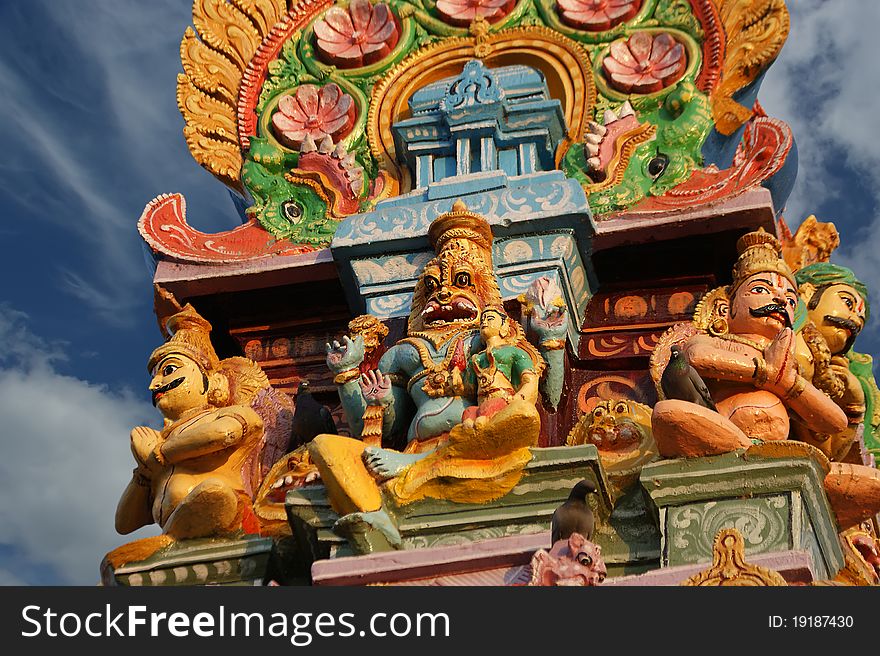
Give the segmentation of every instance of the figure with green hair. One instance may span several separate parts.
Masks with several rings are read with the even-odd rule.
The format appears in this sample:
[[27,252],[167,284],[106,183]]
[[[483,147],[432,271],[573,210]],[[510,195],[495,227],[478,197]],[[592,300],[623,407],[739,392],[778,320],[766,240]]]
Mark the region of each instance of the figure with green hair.
[[858,427],[864,423],[864,438],[866,449],[880,454],[880,394],[873,376],[871,356],[853,352],[852,346],[869,318],[868,289],[849,268],[821,261],[802,268],[795,275],[803,305],[795,328],[799,329],[797,347],[798,362],[804,376],[833,399],[849,417],[849,428],[839,435],[814,435],[801,425],[794,424],[796,436],[819,447],[833,460],[859,462],[859,451],[853,447],[858,437]]

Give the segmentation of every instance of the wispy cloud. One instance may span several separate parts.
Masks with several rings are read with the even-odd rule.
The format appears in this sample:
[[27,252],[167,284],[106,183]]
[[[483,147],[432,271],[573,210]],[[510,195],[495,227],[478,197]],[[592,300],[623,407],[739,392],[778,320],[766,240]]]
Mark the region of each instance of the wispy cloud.
[[[178,54],[180,36],[189,20],[188,4],[172,0],[155,0],[149,3],[79,0],[75,3],[38,2],[0,7],[0,112],[6,118],[0,126],[0,136],[11,155],[0,162],[0,188],[31,221],[38,221],[69,239],[70,262],[57,262],[57,287],[89,304],[103,320],[117,326],[131,325],[133,304],[144,301],[132,291],[149,286],[149,272],[143,265],[140,239],[134,226],[145,204],[158,193],[181,190],[189,194],[189,206],[209,217],[207,228],[235,225],[235,213],[221,186],[191,160],[181,134],[182,121],[175,106],[175,77],[180,68]],[[31,227],[30,239],[46,237]],[[73,255],[90,253],[85,263]]]
[[[875,26],[880,23],[880,3],[828,2],[821,0],[798,0],[787,3],[792,17],[791,34],[780,56],[768,73],[760,92],[760,99],[768,113],[786,121],[793,129],[799,152],[798,179],[787,206],[786,218],[793,227],[809,214],[816,213],[821,220],[833,221],[841,232],[842,244],[832,261],[851,267],[869,286],[874,295],[880,293],[880,188],[880,141],[876,137],[876,116],[880,115],[880,70]],[[880,313],[875,313],[870,332],[864,334],[861,342],[880,343],[875,335],[880,323]]]
[[[0,543],[26,561],[23,571],[9,571],[6,559],[0,559],[0,585],[52,581],[59,583],[87,585],[98,581],[98,565],[103,554],[129,539],[116,535],[112,526],[116,501],[127,483],[133,465],[128,444],[128,433],[134,425],[156,423],[155,409],[126,390],[114,390],[56,372],[54,364],[65,357],[61,344],[49,344],[30,330],[25,314],[0,304],[0,415],[3,419],[4,456],[0,461]],[[32,580],[28,572],[47,570],[52,573]],[[138,535],[157,532],[146,530]]]

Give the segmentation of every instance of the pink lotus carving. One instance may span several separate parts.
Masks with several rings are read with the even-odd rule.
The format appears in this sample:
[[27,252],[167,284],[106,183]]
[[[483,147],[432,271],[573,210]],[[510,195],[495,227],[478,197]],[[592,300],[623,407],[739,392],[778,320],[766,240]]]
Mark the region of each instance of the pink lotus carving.
[[659,91],[676,81],[683,73],[687,64],[687,58],[684,46],[667,33],[653,34],[646,32],[637,32],[627,40],[621,39],[611,44],[608,55],[603,60],[603,71],[611,86],[624,93],[649,93]]
[[346,69],[368,65],[376,62],[388,55],[397,44],[399,37],[399,29],[392,13],[387,4],[383,3],[372,4],[367,0],[352,0],[347,9],[335,6],[328,10],[320,20],[315,23],[314,28],[318,53],[324,62]]
[[356,108],[351,96],[343,92],[334,82],[321,87],[309,84],[298,87],[294,94],[284,96],[280,100],[276,111],[272,117],[272,125],[278,139],[287,146],[298,149],[308,136],[317,143],[329,137],[336,143],[351,130],[356,120]]
[[512,11],[516,4],[516,0],[438,0],[436,4],[436,10],[444,21],[452,25],[465,27],[470,25],[477,17],[482,18],[491,24],[499,21]]
[[557,10],[563,22],[572,27],[587,31],[601,31],[608,30],[633,17],[641,9],[642,0],[556,0]]

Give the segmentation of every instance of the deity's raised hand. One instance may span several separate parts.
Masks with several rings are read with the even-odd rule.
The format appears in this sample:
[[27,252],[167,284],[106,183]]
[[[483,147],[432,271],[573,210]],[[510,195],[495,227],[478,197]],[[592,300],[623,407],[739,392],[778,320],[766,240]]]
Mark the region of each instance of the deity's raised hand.
[[364,340],[362,335],[358,335],[353,339],[347,336],[343,336],[341,345],[339,341],[326,344],[327,357],[326,360],[328,368],[335,374],[352,369],[356,368],[364,361]]
[[391,380],[389,376],[383,374],[377,370],[373,370],[363,373],[359,381],[364,398],[370,405],[382,404],[390,400]]

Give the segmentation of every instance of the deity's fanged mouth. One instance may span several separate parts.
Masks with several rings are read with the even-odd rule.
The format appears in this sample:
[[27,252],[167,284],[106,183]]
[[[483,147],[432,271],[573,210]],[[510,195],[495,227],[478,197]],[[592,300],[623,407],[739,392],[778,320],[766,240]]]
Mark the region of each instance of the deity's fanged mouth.
[[155,407],[160,397],[165,393],[181,385],[185,381],[185,377],[179,377],[169,383],[158,388],[152,392],[152,405]]
[[421,314],[427,326],[449,323],[470,323],[476,321],[479,314],[477,307],[469,300],[464,298],[459,297],[451,301],[447,304],[442,304],[435,300],[429,301]]
[[757,308],[753,308],[749,310],[752,316],[759,317],[769,316],[777,320],[788,328],[792,328],[791,320],[784,305],[773,303]]

